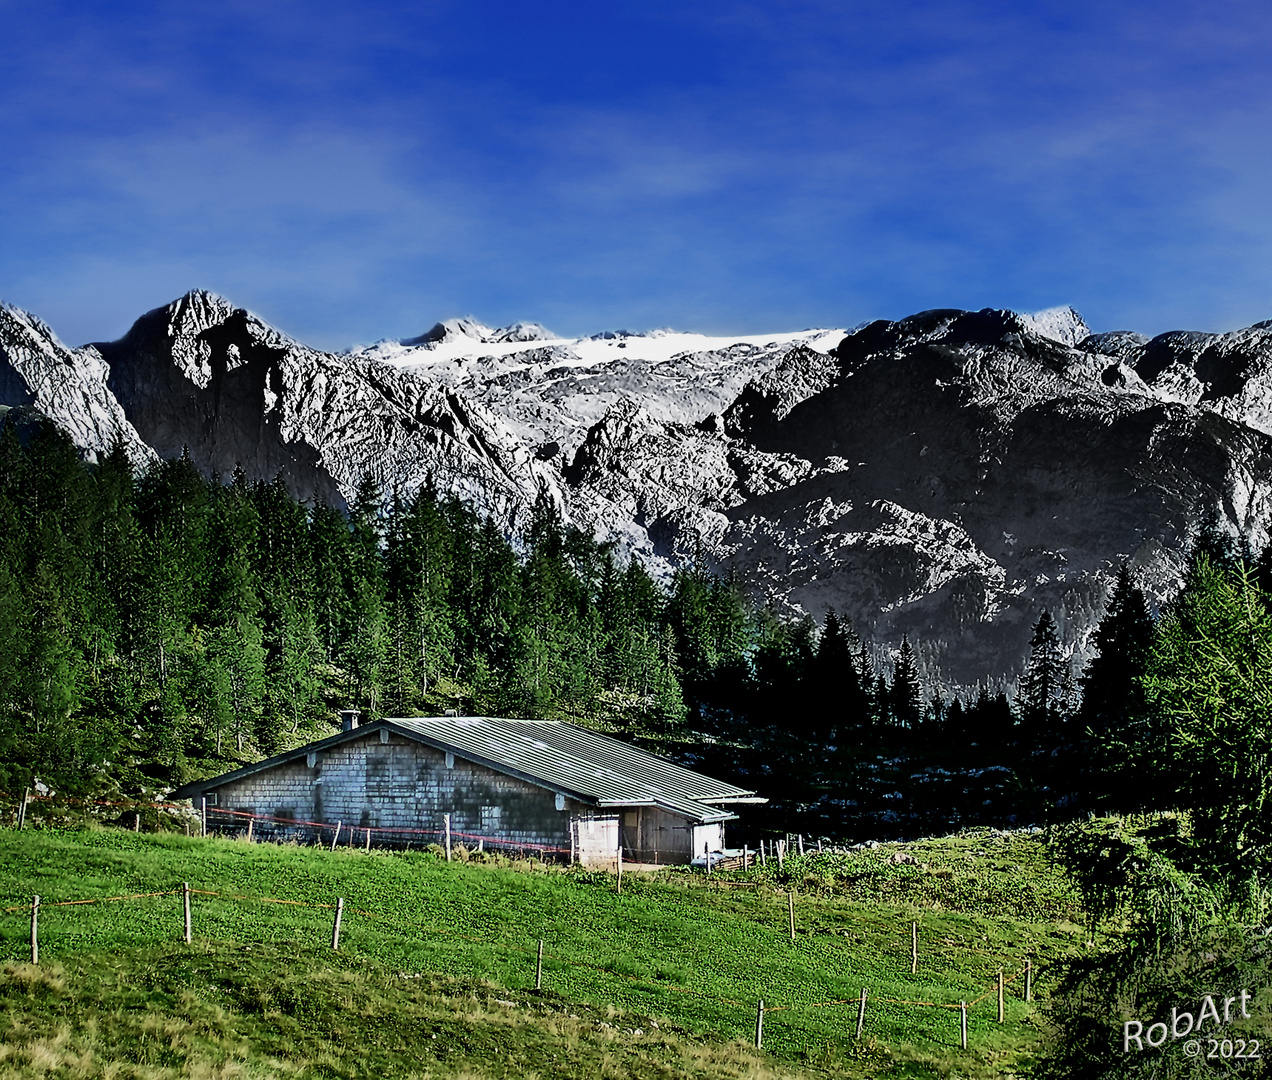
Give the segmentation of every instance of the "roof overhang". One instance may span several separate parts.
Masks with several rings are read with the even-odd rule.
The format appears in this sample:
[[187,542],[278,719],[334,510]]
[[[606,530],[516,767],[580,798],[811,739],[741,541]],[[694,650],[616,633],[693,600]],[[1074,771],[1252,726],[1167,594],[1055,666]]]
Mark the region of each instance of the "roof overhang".
[[385,730],[465,761],[517,779],[544,790],[564,795],[583,805],[604,809],[652,807],[699,824],[710,824],[736,819],[737,815],[719,807],[736,804],[763,804],[767,799],[750,795],[716,796],[692,800],[697,806],[671,805],[655,796],[632,799],[607,799],[558,783],[549,782],[508,764],[434,737],[414,727],[396,723],[390,718],[384,718],[328,737],[220,775],[188,783],[174,790],[168,798],[196,800],[219,788],[268,770],[366,736],[374,732]]
[[712,808],[704,804],[703,813],[691,814],[679,807],[670,806],[655,799],[635,800],[602,800],[595,802],[600,809],[651,808],[658,809],[666,813],[692,821],[698,824],[711,824],[736,819],[737,815],[727,811],[712,812]]

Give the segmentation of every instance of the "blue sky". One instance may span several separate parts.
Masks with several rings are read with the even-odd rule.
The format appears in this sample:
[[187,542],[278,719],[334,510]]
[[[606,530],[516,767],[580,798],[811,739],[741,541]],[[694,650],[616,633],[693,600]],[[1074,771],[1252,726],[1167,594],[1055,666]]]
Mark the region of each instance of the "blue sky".
[[440,318],[469,313],[495,325],[530,318],[568,335],[619,327],[751,332],[855,323],[935,307],[1036,309],[1071,302],[1095,329],[1225,329],[1272,317],[1272,5],[1234,0],[1131,2],[795,2],[475,0],[111,3],[0,1],[0,298],[37,312],[70,344],[119,336],[138,315],[197,286],[217,290],[306,342],[327,347],[418,333]]

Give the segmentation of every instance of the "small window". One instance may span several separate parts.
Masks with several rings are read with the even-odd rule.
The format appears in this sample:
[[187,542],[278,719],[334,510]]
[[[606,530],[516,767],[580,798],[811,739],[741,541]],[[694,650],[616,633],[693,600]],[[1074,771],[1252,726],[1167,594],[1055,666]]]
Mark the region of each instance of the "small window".
[[561,811],[565,810],[566,801],[563,793],[557,792],[555,798],[555,808],[557,811]]
[[481,811],[482,831],[485,836],[500,832],[502,823],[502,806],[482,806]]

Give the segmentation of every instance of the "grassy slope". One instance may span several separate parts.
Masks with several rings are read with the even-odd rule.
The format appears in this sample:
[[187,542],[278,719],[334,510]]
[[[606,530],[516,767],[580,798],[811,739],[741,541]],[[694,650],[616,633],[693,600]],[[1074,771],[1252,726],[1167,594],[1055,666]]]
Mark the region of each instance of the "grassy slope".
[[[324,904],[347,898],[340,954],[330,951],[331,910],[196,895],[194,948],[182,945],[179,896],[42,910],[40,971],[26,965],[28,915],[10,912],[0,923],[4,1016],[0,1068],[6,1076],[539,1076],[992,1075],[1026,1066],[1037,1035],[1029,1009],[1010,993],[1007,1025],[994,1024],[992,997],[972,1011],[970,1052],[957,1047],[957,1011],[872,1003],[863,1044],[852,1039],[856,1007],[810,1004],[855,997],[864,985],[873,995],[944,1002],[975,998],[991,986],[1000,964],[1012,973],[1027,953],[1041,965],[1076,946],[1076,903],[1033,839],[972,837],[907,846],[916,864],[891,862],[897,848],[788,862],[797,886],[798,941],[789,941],[785,894],[774,888],[772,864],[741,888],[683,873],[625,877],[623,895],[615,895],[612,875],[445,863],[424,854],[364,854],[113,831],[0,833],[0,905],[23,904],[37,891],[44,902],[170,889],[188,879],[196,889]],[[787,1009],[766,1014],[764,1054],[747,1048],[757,998]],[[918,976],[909,974],[909,924],[920,921],[922,957]],[[534,995],[534,945],[544,938],[546,994]]]

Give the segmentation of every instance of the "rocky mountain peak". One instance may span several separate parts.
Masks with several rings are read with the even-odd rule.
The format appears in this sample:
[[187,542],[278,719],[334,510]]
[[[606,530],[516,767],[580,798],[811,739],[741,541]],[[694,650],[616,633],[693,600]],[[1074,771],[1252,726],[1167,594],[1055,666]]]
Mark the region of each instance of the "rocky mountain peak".
[[554,340],[553,335],[540,324],[528,322],[516,322],[507,327],[492,328],[470,317],[448,319],[437,323],[427,332],[417,337],[400,340],[402,346],[420,346],[429,348],[465,340],[480,343],[528,342]]
[[704,559],[777,605],[821,619],[832,604],[864,636],[893,645],[908,633],[930,682],[954,686],[1018,674],[1033,622],[1046,606],[1079,668],[1113,571],[1128,560],[1152,596],[1163,599],[1177,580],[1191,527],[1211,512],[1259,542],[1272,520],[1272,323],[1224,334],[1092,334],[1071,307],[1035,313],[938,309],[843,330],[723,337],[674,332],[612,332],[565,341],[528,322],[496,330],[473,319],[447,320],[417,340],[384,342],[340,355],[310,349],[214,293],[195,291],[142,317],[120,341],[67,349],[41,320],[17,309],[0,307],[0,404],[37,407],[62,424],[89,453],[122,436],[138,463],[189,450],[202,469],[227,475],[240,464],[252,479],[282,475],[296,495],[342,503],[366,476],[407,496],[428,476],[510,529],[546,487],[570,521],[642,559],[662,577],[688,559]]
[[1020,316],[1023,322],[1039,334],[1068,346],[1074,346],[1090,336],[1091,332],[1080,314],[1070,306],[1059,306]]

